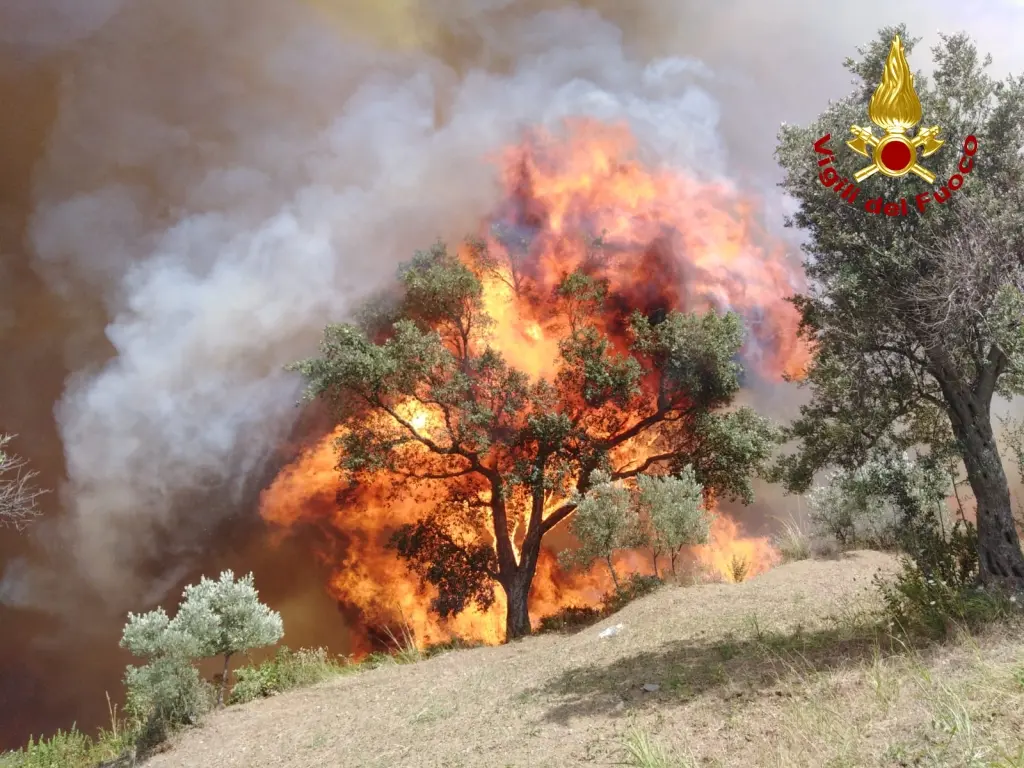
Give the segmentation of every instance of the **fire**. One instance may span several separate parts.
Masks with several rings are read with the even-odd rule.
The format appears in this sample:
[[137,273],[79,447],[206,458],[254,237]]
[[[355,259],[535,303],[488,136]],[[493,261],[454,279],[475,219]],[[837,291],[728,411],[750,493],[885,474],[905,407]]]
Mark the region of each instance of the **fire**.
[[[754,205],[723,183],[699,180],[668,169],[647,167],[637,159],[633,140],[627,128],[583,121],[570,124],[566,136],[536,132],[500,158],[508,192],[504,204],[480,229],[488,253],[501,256],[482,270],[485,309],[492,319],[488,341],[514,366],[532,377],[552,377],[557,371],[560,339],[565,337],[564,319],[551,313],[549,297],[563,275],[599,258],[612,298],[643,311],[733,309],[745,315],[750,332],[745,356],[748,366],[768,379],[799,371],[807,356],[796,340],[796,313],[784,299],[798,288],[783,248],[757,226]],[[474,607],[444,623],[428,610],[433,588],[423,588],[387,544],[393,530],[422,516],[431,496],[430,480],[397,501],[388,494],[396,479],[383,472],[357,491],[355,503],[338,504],[337,440],[344,435],[339,428],[300,453],[261,495],[261,516],[282,530],[309,528],[330,571],[329,591],[366,631],[356,652],[370,649],[372,628],[406,626],[421,645],[458,636],[496,644],[503,638],[505,606],[500,588],[494,605],[486,612]],[[553,549],[543,549],[529,600],[533,620],[569,605],[596,606],[613,585],[606,564],[598,564],[585,574],[560,570]],[[733,562],[745,562],[747,578],[769,568],[776,560],[768,541],[742,537],[735,522],[719,514],[708,546],[695,548],[690,556],[729,580],[736,572]],[[424,436],[443,426],[440,414],[419,403],[407,403],[398,415]],[[624,552],[616,561],[620,577],[636,571],[651,573],[650,556]],[[625,445],[620,460],[641,461],[654,448],[655,434]],[[604,329],[618,344],[624,337],[622,326]],[[579,232],[592,233],[595,242],[581,242]],[[472,246],[466,245],[459,255],[472,260]]]
[[730,518],[719,513],[713,519],[708,545],[694,548],[693,555],[705,568],[728,582],[742,581],[753,577],[771,568],[779,562],[779,555],[768,539],[763,537],[749,538],[740,536],[737,524]]

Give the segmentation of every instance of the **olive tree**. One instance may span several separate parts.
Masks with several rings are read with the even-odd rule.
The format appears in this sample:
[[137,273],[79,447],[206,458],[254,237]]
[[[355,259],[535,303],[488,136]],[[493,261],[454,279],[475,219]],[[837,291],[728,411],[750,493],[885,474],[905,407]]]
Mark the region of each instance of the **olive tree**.
[[564,551],[559,558],[565,565],[586,565],[599,558],[606,561],[616,590],[620,588],[619,578],[614,566],[613,556],[616,551],[636,546],[642,542],[640,523],[630,490],[620,482],[612,482],[610,473],[600,470],[591,473],[590,487],[585,494],[576,499],[576,510],[571,518],[570,529],[581,545],[577,549]]
[[[564,276],[547,303],[553,316],[565,321],[553,374],[536,380],[511,365],[487,337],[490,319],[483,301],[483,280],[490,261],[479,254],[467,262],[439,243],[400,268],[398,297],[393,305],[371,307],[355,321],[326,327],[318,356],[292,365],[308,382],[307,397],[329,404],[344,434],[338,445],[343,505],[360,483],[385,476],[396,500],[429,492],[434,505],[424,505],[419,519],[395,532],[392,543],[414,572],[438,591],[431,607],[444,618],[473,605],[486,609],[494,603],[496,584],[506,592],[506,641],[531,632],[528,599],[544,537],[576,513],[596,470],[604,470],[611,481],[631,478],[656,466],[675,470],[690,463],[702,483],[723,496],[752,500],[751,479],[777,444],[778,429],[746,407],[728,409],[740,387],[741,368],[737,360],[745,334],[737,314],[664,312],[646,316],[625,296],[610,297],[599,263]],[[654,446],[639,463],[615,462],[615,456],[638,440]],[[536,290],[527,269],[516,284],[524,292]],[[412,406],[428,417],[424,422],[410,417]]]
[[200,657],[223,656],[224,663],[216,700],[217,706],[222,706],[229,679],[231,657],[240,652],[275,644],[284,635],[281,615],[260,602],[251,573],[236,580],[231,570],[225,570],[216,581],[203,577],[199,583],[185,587],[182,601],[174,620],[174,628],[195,639]]
[[[805,491],[817,471],[832,466],[852,471],[875,455],[897,455],[916,445],[940,455],[949,449],[961,460],[977,503],[977,545],[981,580],[1024,586],[1024,558],[1012,516],[1008,483],[991,424],[993,398],[1024,393],[1024,188],[1024,76],[997,80],[988,73],[990,62],[965,34],[944,36],[934,50],[934,75],[914,75],[926,125],[939,125],[947,145],[924,162],[937,174],[940,190],[963,166],[961,148],[970,135],[978,142],[962,186],[940,203],[938,194],[914,177],[888,178],[881,174],[865,179],[856,206],[823,185],[814,143],[830,134],[837,166],[851,173],[864,163],[842,145],[852,125],[862,125],[896,33],[911,55],[915,43],[902,27],[886,29],[846,65],[856,79],[855,89],[807,126],[783,125],[776,154],[786,174],[781,186],[798,202],[797,211],[787,223],[804,231],[808,290],[793,300],[801,315],[801,334],[815,352],[803,382],[812,395],[788,434],[799,446],[778,468],[792,491]],[[871,215],[863,209],[864,201],[879,197],[891,202],[906,197],[910,204],[906,216]],[[919,191],[929,193],[922,210],[914,204]]]
[[658,576],[657,558],[666,554],[670,559],[670,570],[675,575],[677,558],[682,547],[707,543],[712,519],[706,508],[703,486],[698,482],[692,466],[686,466],[676,475],[657,476],[641,475],[637,478],[638,491],[637,498],[639,510],[646,523],[644,543],[652,549],[655,576]]

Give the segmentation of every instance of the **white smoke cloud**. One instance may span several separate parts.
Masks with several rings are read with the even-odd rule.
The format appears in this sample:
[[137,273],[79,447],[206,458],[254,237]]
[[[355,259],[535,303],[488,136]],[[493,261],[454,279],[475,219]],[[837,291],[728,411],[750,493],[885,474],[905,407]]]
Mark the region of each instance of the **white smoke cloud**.
[[[104,293],[113,314],[106,334],[116,354],[101,370],[73,378],[57,411],[66,451],[72,542],[86,576],[115,597],[129,591],[126,574],[174,537],[175,526],[209,526],[216,522],[201,508],[183,517],[175,503],[185,494],[215,488],[239,493],[293,420],[298,383],[281,366],[312,351],[324,323],[343,318],[357,300],[391,277],[396,263],[439,236],[453,239],[472,231],[497,198],[496,167],[486,160],[529,127],[580,114],[630,122],[646,148],[667,163],[725,169],[715,101],[697,84],[707,73],[685,58],[638,62],[625,56],[621,31],[593,12],[570,9],[547,12],[507,25],[493,45],[519,57],[504,74],[476,69],[460,79],[442,62],[422,54],[392,53],[347,43],[333,31],[313,29],[314,18],[281,17],[270,4],[232,17],[232,5],[189,0],[176,4],[172,21],[145,7],[126,8],[82,55],[75,80],[62,93],[61,115],[40,182],[32,233],[42,270],[67,292],[87,287]],[[167,24],[214,31],[230,19],[235,40],[225,49],[209,41],[185,55],[162,40]],[[129,59],[145,48],[150,54],[140,62]],[[337,84],[324,72],[346,72]]]
[[[800,103],[812,115],[845,79],[839,61],[883,23],[899,19],[888,3],[869,3],[878,13],[821,22],[820,2],[755,16],[764,5],[750,1],[692,10],[653,0],[588,9],[570,6],[531,14],[499,0],[434,3],[417,18],[424,28],[410,37],[408,19],[376,19],[377,43],[345,35],[345,26],[284,0],[131,0],[97,3],[92,14],[67,15],[71,1],[19,2],[20,33],[1,38],[45,48],[76,42],[46,158],[38,170],[31,237],[40,270],[60,291],[100,295],[108,307],[111,360],[73,376],[56,411],[67,459],[69,520],[64,530],[88,581],[118,601],[137,597],[133,569],[187,528],[213,526],[219,513],[202,507],[182,511],[181,497],[214,488],[239,494],[292,422],[298,382],[280,370],[284,364],[311,352],[325,322],[344,318],[358,300],[390,278],[396,264],[435,239],[468,234],[497,199],[496,169],[486,159],[528,127],[580,114],[630,122],[645,152],[668,164],[715,174],[767,171],[778,111]],[[789,49],[774,50],[768,37],[753,45],[767,25],[804,30]],[[792,59],[802,66],[803,78],[789,78]]]

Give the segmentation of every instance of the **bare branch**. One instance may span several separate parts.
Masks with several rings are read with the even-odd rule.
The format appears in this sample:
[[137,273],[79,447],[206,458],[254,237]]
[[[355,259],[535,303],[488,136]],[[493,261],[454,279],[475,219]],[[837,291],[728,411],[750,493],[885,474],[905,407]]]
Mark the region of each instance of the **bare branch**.
[[38,488],[34,483],[37,473],[27,469],[28,461],[7,451],[6,448],[15,435],[0,434],[0,527],[11,527],[17,530],[22,530],[39,515],[38,499],[48,491]]

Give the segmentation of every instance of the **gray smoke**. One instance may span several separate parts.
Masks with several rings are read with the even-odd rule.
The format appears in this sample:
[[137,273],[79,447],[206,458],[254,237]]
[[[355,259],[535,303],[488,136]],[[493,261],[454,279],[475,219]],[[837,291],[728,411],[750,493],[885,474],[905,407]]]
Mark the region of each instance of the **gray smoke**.
[[[884,24],[918,17],[934,4],[869,2],[843,9],[807,0],[772,6],[750,0],[706,4],[663,1],[570,3],[463,0],[392,6],[325,0],[326,11],[283,0],[106,0],[89,4],[63,0],[18,0],[0,12],[0,43],[26,56],[62,56],[58,115],[35,178],[30,240],[38,271],[64,296],[94,298],[108,315],[104,355],[68,348],[74,374],[56,411],[64,446],[68,479],[60,537],[73,549],[84,579],[115,601],[138,599],[136,567],[224,515],[220,508],[181,502],[214,492],[237,501],[294,421],[299,383],[281,371],[283,364],[312,352],[324,323],[345,318],[355,304],[390,278],[397,263],[439,237],[452,240],[470,232],[497,201],[496,166],[487,160],[529,126],[550,125],[577,114],[630,123],[644,153],[661,163],[743,183],[765,193],[767,215],[776,219],[785,202],[775,195],[772,147],[780,120],[806,120],[848,88],[840,62]],[[974,31],[984,47],[997,52],[1011,9],[948,2],[931,25]],[[19,593],[31,592],[31,575],[21,568]],[[999,59],[1000,72],[1018,63]]]

